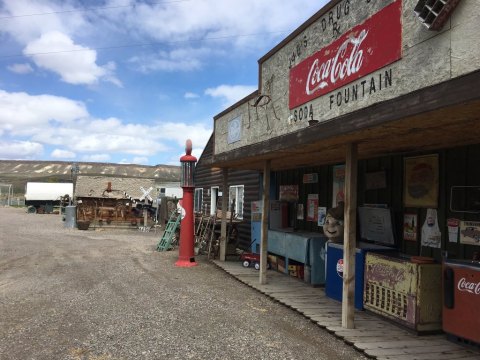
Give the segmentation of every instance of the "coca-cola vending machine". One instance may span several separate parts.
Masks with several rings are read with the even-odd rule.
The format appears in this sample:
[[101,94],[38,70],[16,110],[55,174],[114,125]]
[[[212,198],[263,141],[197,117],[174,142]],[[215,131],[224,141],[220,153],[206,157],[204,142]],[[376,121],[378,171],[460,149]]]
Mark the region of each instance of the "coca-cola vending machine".
[[480,345],[480,262],[476,261],[452,260],[449,259],[444,261],[443,268],[443,287],[444,295],[443,318],[443,330],[447,333]]

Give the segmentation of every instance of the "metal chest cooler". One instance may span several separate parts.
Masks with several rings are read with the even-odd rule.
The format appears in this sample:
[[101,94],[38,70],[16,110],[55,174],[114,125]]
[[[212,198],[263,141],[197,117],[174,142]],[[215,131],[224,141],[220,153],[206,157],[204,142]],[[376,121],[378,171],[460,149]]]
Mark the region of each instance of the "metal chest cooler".
[[[342,301],[343,291],[343,253],[344,249],[343,244],[331,243],[329,242],[327,246],[327,268],[325,292],[327,296],[336,300]],[[364,310],[363,301],[364,275],[365,256],[367,252],[390,252],[394,249],[384,246],[359,242],[357,245],[355,257],[355,309]]]
[[389,256],[377,253],[368,253],[365,262],[365,284],[364,307],[368,310],[386,317],[417,332],[429,332],[441,330],[441,265],[433,263],[433,258],[430,263],[420,257],[398,256]]

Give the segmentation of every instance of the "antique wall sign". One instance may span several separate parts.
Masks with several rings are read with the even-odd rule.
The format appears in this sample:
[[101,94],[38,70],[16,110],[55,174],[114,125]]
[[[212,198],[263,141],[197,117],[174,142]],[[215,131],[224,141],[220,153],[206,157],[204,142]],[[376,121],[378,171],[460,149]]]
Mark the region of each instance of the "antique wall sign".
[[289,108],[292,109],[321,96],[390,64],[401,58],[402,29],[401,20],[401,1],[395,1],[372,16],[363,23],[356,26],[332,43],[306,59],[290,70],[289,91]]

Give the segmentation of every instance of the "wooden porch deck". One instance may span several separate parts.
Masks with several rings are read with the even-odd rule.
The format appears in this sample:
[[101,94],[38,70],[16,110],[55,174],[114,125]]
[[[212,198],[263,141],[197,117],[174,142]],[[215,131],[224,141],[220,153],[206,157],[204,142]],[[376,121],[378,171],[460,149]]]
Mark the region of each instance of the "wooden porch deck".
[[214,264],[243,283],[259,291],[273,299],[295,310],[367,356],[371,358],[385,360],[420,360],[433,359],[438,360],[449,359],[480,360],[480,352],[449,341],[445,334],[419,336],[401,327],[368,312],[355,310],[355,329],[346,329],[341,327],[341,303],[327,297],[323,288],[315,288],[295,278],[273,271],[267,271],[268,285],[259,285],[259,272],[252,268],[243,268],[240,262],[224,262],[213,260]]

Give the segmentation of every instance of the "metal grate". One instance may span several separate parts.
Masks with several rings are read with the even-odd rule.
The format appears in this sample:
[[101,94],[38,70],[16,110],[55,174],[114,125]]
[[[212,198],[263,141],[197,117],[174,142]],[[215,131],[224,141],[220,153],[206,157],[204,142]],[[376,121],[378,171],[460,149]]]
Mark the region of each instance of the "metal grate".
[[407,318],[408,303],[406,294],[401,293],[392,289],[384,287],[372,282],[366,282],[364,301],[365,308],[372,308],[393,316],[402,320],[406,320]]

